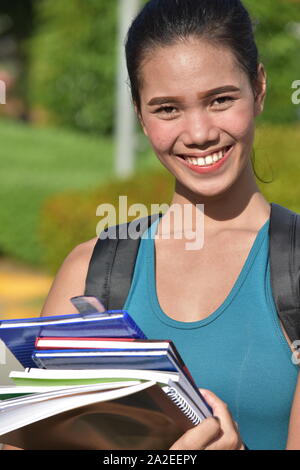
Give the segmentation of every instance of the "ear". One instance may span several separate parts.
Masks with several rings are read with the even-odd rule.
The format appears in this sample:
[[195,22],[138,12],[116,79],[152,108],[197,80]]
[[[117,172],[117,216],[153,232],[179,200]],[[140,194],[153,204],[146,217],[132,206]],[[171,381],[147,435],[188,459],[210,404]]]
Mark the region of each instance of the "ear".
[[138,119],[140,123],[142,128],[145,135],[148,136],[148,135],[144,122],[141,111],[138,108],[136,104],[134,104],[134,108]]
[[266,72],[264,67],[262,63],[261,62],[258,66],[257,83],[255,89],[255,97],[254,110],[255,116],[257,116],[262,113],[262,112],[264,108],[264,103],[266,95],[267,85],[267,81]]

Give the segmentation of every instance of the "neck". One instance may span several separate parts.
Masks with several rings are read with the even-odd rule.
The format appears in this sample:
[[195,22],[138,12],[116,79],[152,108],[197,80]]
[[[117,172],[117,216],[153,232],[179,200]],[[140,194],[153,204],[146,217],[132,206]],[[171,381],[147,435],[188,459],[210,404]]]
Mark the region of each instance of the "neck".
[[223,228],[230,229],[239,228],[258,231],[270,216],[270,205],[260,192],[255,180],[250,160],[249,163],[236,181],[229,189],[218,195],[210,197],[199,194],[189,192],[187,188],[183,186],[176,179],[175,190],[171,204],[187,205],[191,205],[191,211],[193,215],[192,224],[194,225],[196,210],[197,212],[197,204],[204,204],[204,216],[205,232],[213,232]]

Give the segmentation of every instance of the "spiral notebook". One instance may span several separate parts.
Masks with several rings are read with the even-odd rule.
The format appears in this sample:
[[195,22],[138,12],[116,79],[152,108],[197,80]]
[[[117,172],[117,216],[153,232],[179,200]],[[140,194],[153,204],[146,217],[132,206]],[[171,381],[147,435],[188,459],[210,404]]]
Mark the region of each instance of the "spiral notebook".
[[[0,402],[0,438],[1,442],[27,449],[41,450],[106,449],[130,450],[135,449],[167,449],[186,431],[199,423],[210,414],[204,403],[202,413],[180,386],[178,373],[157,373],[153,371],[106,371],[102,374],[98,371],[73,371],[64,371],[64,381],[67,382],[66,377],[87,377],[101,380],[101,375],[104,382],[58,387],[49,386],[49,391],[32,392],[33,387],[16,387],[19,391],[19,397],[4,400]],[[59,377],[61,371],[40,370],[39,377],[48,376],[48,384],[53,383],[49,377]],[[0,398],[5,396],[6,391],[4,386],[0,392]]]

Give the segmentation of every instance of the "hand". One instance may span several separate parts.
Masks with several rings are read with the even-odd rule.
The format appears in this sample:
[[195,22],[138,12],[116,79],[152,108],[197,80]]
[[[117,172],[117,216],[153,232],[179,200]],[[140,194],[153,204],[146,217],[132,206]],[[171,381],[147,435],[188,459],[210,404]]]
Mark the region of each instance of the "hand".
[[245,450],[243,443],[239,434],[237,424],[234,422],[226,404],[216,396],[213,392],[204,389],[200,389],[201,393],[212,408],[214,417],[207,418],[195,427],[189,430],[174,443],[170,449],[171,450]]

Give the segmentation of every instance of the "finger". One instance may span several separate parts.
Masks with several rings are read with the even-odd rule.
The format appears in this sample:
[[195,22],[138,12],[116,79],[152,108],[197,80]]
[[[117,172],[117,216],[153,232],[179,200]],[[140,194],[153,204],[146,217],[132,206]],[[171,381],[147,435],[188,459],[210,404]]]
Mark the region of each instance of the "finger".
[[223,431],[227,429],[234,429],[236,428],[231,414],[226,403],[216,396],[212,391],[204,389],[200,389],[200,391],[209,405],[210,405],[213,411],[213,415],[219,418],[220,420]]
[[203,421],[195,427],[189,430],[175,442],[169,450],[200,450],[205,448],[211,441],[216,439],[220,434],[220,425],[219,420],[212,417],[209,417]]
[[239,448],[241,445],[241,439],[239,434],[238,427],[234,421],[226,403],[209,390],[204,389],[200,389],[200,391],[208,403],[211,407],[214,415],[220,419],[221,429],[222,429],[224,438],[222,440],[219,444],[225,445],[230,448]]

